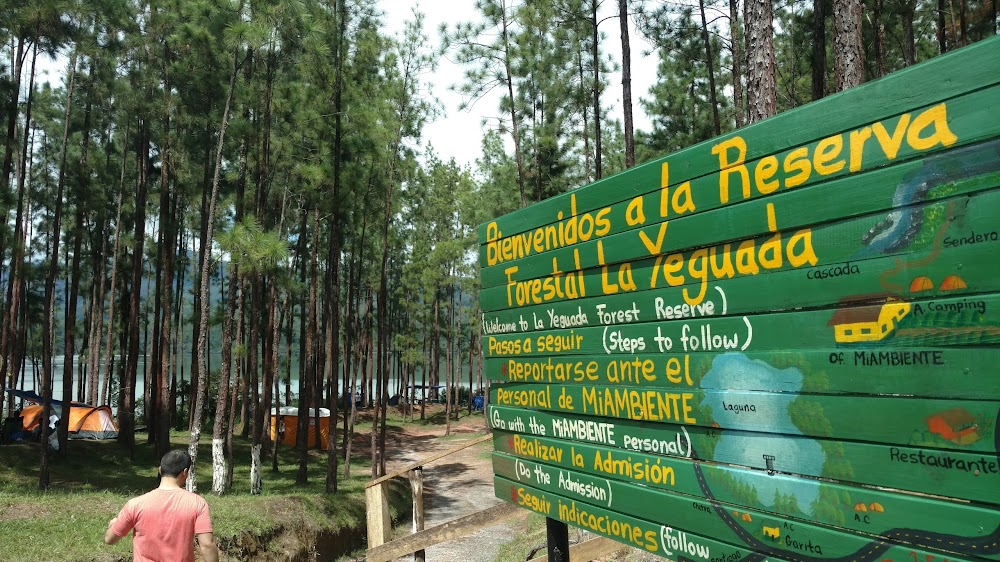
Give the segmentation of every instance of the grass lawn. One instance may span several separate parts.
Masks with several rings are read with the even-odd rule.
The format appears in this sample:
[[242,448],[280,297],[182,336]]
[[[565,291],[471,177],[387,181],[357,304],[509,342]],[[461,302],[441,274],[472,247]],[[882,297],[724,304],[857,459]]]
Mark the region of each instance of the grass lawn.
[[[110,561],[131,559],[131,536],[112,546],[103,545],[103,531],[127,499],[156,487],[158,462],[153,446],[145,444],[146,434],[138,434],[134,461],[114,441],[70,441],[65,460],[50,452],[51,483],[47,491],[38,490],[39,445],[35,443],[0,445],[0,560]],[[325,494],[326,452],[309,451],[309,482],[305,486],[294,483],[298,465],[298,454],[288,447],[279,448],[279,473],[272,472],[270,457],[264,460],[262,496],[249,495],[250,441],[235,438],[233,493],[219,497],[211,494],[211,438],[202,436],[196,469],[199,491],[209,503],[216,534],[225,559],[266,559],[280,555],[274,549],[294,551],[315,542],[316,532],[352,529],[364,545],[364,485],[371,473],[367,450],[361,452],[368,435],[356,436],[352,478],[343,481],[341,465],[338,494]],[[409,510],[408,489],[399,485],[393,507]],[[186,449],[189,434],[177,431],[171,435],[172,447]],[[398,431],[401,423],[390,419],[389,432]]]

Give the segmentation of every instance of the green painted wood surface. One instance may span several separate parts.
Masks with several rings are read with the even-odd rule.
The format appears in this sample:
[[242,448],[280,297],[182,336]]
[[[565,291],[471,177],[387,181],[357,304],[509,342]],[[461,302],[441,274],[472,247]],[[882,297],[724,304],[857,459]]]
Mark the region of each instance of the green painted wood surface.
[[[776,271],[798,271],[802,277],[810,278],[809,268],[835,276],[838,267],[868,259],[909,254],[948,247],[995,241],[999,238],[997,217],[1000,212],[1000,190],[991,190],[971,196],[959,196],[902,209],[891,217],[883,213],[862,216],[743,241],[721,242],[711,247],[581,270],[567,264],[544,278],[528,279],[482,290],[480,300],[483,311],[489,312],[501,309],[546,304],[592,297],[687,285],[682,293],[687,304],[699,304],[708,292],[708,285],[743,277],[758,277],[765,279]],[[995,271],[1000,267],[995,261],[976,265]],[[886,292],[883,287],[872,287],[872,292]]]
[[[680,195],[676,211],[661,202],[669,190],[626,202],[602,215],[588,241],[560,244],[552,236],[547,243],[544,229],[538,229],[479,248],[483,287],[491,287],[507,283],[509,278],[524,280],[550,274],[556,262],[562,271],[598,266],[697,247],[719,241],[744,239],[768,233],[768,208],[772,205],[777,227],[784,230],[890,209],[899,205],[898,197],[909,190],[926,190],[926,200],[939,198],[953,189],[951,183],[972,183],[971,187],[959,186],[958,191],[996,186],[1000,162],[1000,141],[987,142],[833,181],[825,181],[812,187],[777,191],[769,196],[726,206],[719,202],[719,173],[692,181],[687,197],[683,192],[667,197],[672,202]],[[1000,86],[971,94],[962,106],[967,112],[958,116],[952,124],[969,130],[958,137],[969,142],[996,137],[1000,130],[1000,122],[990,118],[1000,112]],[[891,162],[884,156],[864,165],[878,166]],[[831,179],[847,170],[846,166],[827,177]],[[505,260],[506,248],[517,259]],[[983,121],[995,123],[992,127],[982,127]],[[583,235],[587,221],[577,228]],[[556,245],[555,249],[543,252],[547,245]],[[731,184],[736,178],[724,171]],[[982,176],[982,181],[962,181]]]
[[[804,226],[839,218],[874,212],[895,207],[893,196],[908,185],[927,182],[927,201],[949,194],[944,185],[951,182],[966,182],[978,176],[983,183],[1000,165],[996,139],[947,151],[911,161],[894,161],[892,165],[834,181],[828,181],[721,208],[716,200],[718,184],[717,174],[692,181],[688,207],[694,209],[676,216],[668,211],[668,227],[664,232],[664,241],[658,249],[664,252],[698,245],[700,241],[744,238],[765,233],[768,204],[775,206],[780,228]],[[480,263],[484,265],[483,278],[485,286],[493,286],[506,281],[506,269],[514,265],[519,268],[518,275],[524,277],[538,269],[551,269],[551,259],[558,258],[558,263],[572,263],[575,258],[574,249],[579,250],[583,268],[596,265],[594,248],[600,241],[608,263],[650,254],[646,244],[653,244],[660,236],[661,205],[669,189],[617,204],[601,216],[601,237],[588,236],[589,241],[566,245],[558,243],[558,233],[571,237],[563,241],[568,243],[579,237],[570,226],[581,221],[568,219],[558,223],[559,231],[542,228],[517,235],[510,241],[527,253],[528,258],[494,264],[499,260],[503,242],[480,247]],[[638,213],[637,209],[642,209],[643,222],[630,226],[628,217]],[[591,223],[587,221],[582,225],[588,233]],[[960,188],[966,191],[976,189],[976,185]],[[639,236],[639,232],[645,232],[646,245]],[[552,251],[546,250],[551,244],[560,247]],[[533,268],[532,261],[543,264]],[[688,195],[679,199],[687,203]],[[628,253],[619,257],[618,250]],[[820,199],[824,205],[814,205]]]
[[[856,497],[874,508],[863,512],[853,504],[837,503],[820,512],[836,529],[815,524],[807,506],[797,506],[795,488],[777,491],[774,497],[763,500],[749,498],[752,504],[764,503],[785,513],[758,509],[744,500],[734,504],[723,499],[717,490],[726,488],[710,475],[710,465],[691,463],[694,494],[669,493],[645,487],[498,454],[493,455],[494,474],[510,481],[587,504],[621,512],[621,506],[628,506],[632,516],[654,521],[664,513],[671,514],[670,526],[698,535],[712,537],[733,544],[749,544],[770,554],[790,559],[834,559],[858,555],[873,543],[871,533],[890,543],[881,554],[881,558],[902,559],[914,549],[901,541],[913,544],[922,559],[930,549],[941,549],[960,557],[980,556],[991,559],[1000,558],[1000,513],[983,509],[954,509],[948,503],[921,498],[903,499],[898,495],[872,494],[855,488]],[[830,488],[828,496],[848,493]],[[826,507],[826,497],[814,500]],[[966,537],[968,530],[978,530],[978,534]],[[733,481],[733,487],[743,482]]]
[[[673,540],[664,541],[661,535],[667,528],[659,524],[587,504],[580,503],[534,488],[494,476],[494,491],[496,496],[548,517],[561,520],[577,527],[611,538],[628,545],[665,557],[677,558],[679,548],[664,548],[664,542],[673,547]],[[682,555],[684,560],[718,560],[722,562],[737,562],[752,554],[751,550],[712,539],[685,533],[679,546],[700,545],[703,552],[708,551],[705,556],[698,556],[698,548],[690,559],[686,551]],[[784,560],[775,556],[774,560]]]
[[1000,407],[1000,400],[978,401],[931,399],[890,396],[867,396],[781,393],[739,390],[748,377],[773,375],[767,371],[731,366],[717,375],[734,383],[725,390],[705,390],[694,388],[679,391],[630,386],[520,384],[493,385],[490,391],[490,403],[498,406],[517,407],[606,418],[626,419],[745,430],[785,435],[799,435],[902,445],[909,444],[914,435],[925,435],[929,446],[947,450],[961,450],[987,453],[996,451],[995,424]]
[[[1000,267],[989,267],[1000,253],[1000,233],[997,241],[992,241],[992,230],[984,233],[984,240],[978,243],[958,245],[959,239],[943,238],[941,244],[901,259],[891,256],[848,262],[840,266],[825,265],[804,270],[787,270],[756,276],[739,277],[709,284],[702,302],[694,306],[686,304],[684,293],[694,294],[701,291],[697,284],[674,287],[664,286],[656,289],[561,301],[548,304],[490,311],[483,314],[482,335],[535,332],[534,331],[746,314],[758,311],[775,311],[815,308],[862,295],[883,292],[902,298],[953,297],[960,295],[1000,291]],[[958,276],[966,286],[941,290],[949,276]],[[973,268],[966,265],[973,263],[987,265]]]
[[[1000,293],[970,297],[889,302],[837,308],[763,314],[631,324],[484,337],[484,358],[618,354],[759,351],[776,351],[792,349],[826,349],[834,346],[849,349],[875,349],[883,347],[918,348],[960,345],[1000,345]],[[872,322],[876,332],[886,329],[879,341],[862,341],[840,334],[844,330],[858,331]],[[898,318],[897,310],[906,316]]]
[[[1000,559],[1000,436],[995,432],[1000,415],[1000,258],[1000,39],[993,39],[704,143],[484,224],[479,229],[482,289],[484,373],[493,383],[487,415],[495,431],[496,494],[528,508],[601,533],[600,522],[618,521],[617,540],[686,562],[701,557],[712,562],[910,560]],[[667,554],[678,531],[708,549]],[[578,482],[571,490],[550,484],[560,478]],[[621,522],[636,526],[635,534],[621,534]]]
[[738,359],[742,363],[741,367],[785,371],[787,375],[746,379],[746,389],[779,392],[819,392],[831,394],[907,395],[930,398],[996,399],[996,388],[983,382],[992,380],[1000,363],[1000,348],[983,348],[974,353],[955,348],[905,349],[888,348],[849,350],[832,347],[799,351],[786,350],[724,354],[706,353],[674,353],[626,355],[580,355],[561,358],[548,356],[484,360],[483,373],[490,381],[559,384],[637,385],[646,388],[681,390],[696,388],[721,390],[723,381],[716,377],[704,378],[713,368]]
[[[721,508],[714,508],[708,513],[690,507],[675,515],[699,527],[726,526],[726,540],[720,540],[684,530],[680,525],[658,525],[648,520],[663,516],[654,503],[665,495],[650,490],[637,510],[642,514],[636,517],[622,516],[613,511],[548,491],[496,476],[493,481],[496,495],[536,512],[615,539],[670,559],[737,562],[754,553],[760,553],[760,560],[770,559],[797,562],[812,562],[826,560],[861,562],[919,560],[933,561],[941,553],[891,543],[872,537],[868,540],[856,538],[849,541],[856,549],[839,556],[824,555],[822,546],[798,540],[805,535],[804,524],[792,524],[792,528],[782,528],[782,542],[759,539],[744,527],[741,514],[740,521]],[[842,544],[844,533],[816,529],[817,534],[823,534],[835,543]],[[974,560],[972,553],[962,556],[948,555],[949,560]],[[937,535],[928,531],[923,540],[937,540]],[[623,523],[634,533],[620,532]],[[908,530],[900,529],[899,533],[904,536]],[[763,536],[763,524],[757,532]],[[752,520],[747,526],[757,526]],[[741,545],[751,545],[752,551]]]
[[[711,478],[726,481],[726,474],[745,483],[744,487],[733,485],[728,497],[721,489],[716,492],[736,503],[747,494],[755,493],[763,502],[771,501],[777,489],[786,494],[798,489],[830,485],[841,491],[843,486],[875,486],[1000,505],[1000,461],[996,456],[925,448],[926,434],[914,435],[909,446],[891,446],[788,435],[782,436],[736,430],[609,419],[490,406],[488,417],[491,428],[495,429],[495,449],[522,458],[589,472],[602,477],[615,476],[594,463],[594,448],[585,460],[590,469],[574,467],[571,462],[573,447],[586,444],[609,448],[616,458],[647,458],[673,469],[677,478],[675,487],[691,483],[690,459],[695,457],[714,463],[703,465]],[[512,446],[512,431],[542,439],[546,444],[563,451],[561,463],[539,457],[537,449]],[[831,496],[839,504],[850,505],[877,492],[872,488],[864,488],[864,496],[847,495]],[[803,490],[799,504],[803,510],[813,503],[804,499],[813,495]],[[698,494],[689,486],[677,490],[692,494]],[[931,511],[916,515],[934,517],[939,512]],[[907,502],[916,496],[908,495],[898,499]],[[976,505],[958,504],[960,509],[972,508]],[[769,504],[761,503],[756,507],[764,509]]]
[[745,139],[748,145],[746,159],[750,161],[830,136],[850,131],[864,125],[896,116],[916,108],[952,98],[999,82],[1000,70],[1000,40],[990,39],[903,70],[881,80],[874,81],[688,148],[510,214],[480,226],[478,232],[480,245],[488,240],[487,231],[491,224],[508,236],[557,221],[559,211],[570,216],[570,198],[575,199],[577,213],[582,214],[661,188],[661,164],[669,164],[671,184],[685,182],[719,169],[719,159],[710,151],[714,145],[739,137]]

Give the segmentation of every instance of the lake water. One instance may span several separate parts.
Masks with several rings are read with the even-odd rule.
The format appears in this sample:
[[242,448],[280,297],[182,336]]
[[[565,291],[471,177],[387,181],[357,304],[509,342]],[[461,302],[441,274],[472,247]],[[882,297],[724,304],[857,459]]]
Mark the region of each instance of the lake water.
[[[58,356],[53,365],[53,399],[61,400],[63,393],[63,358]],[[139,358],[136,388],[136,396],[140,401],[145,391],[144,372],[146,367],[144,358]],[[18,390],[33,391],[41,394],[41,389],[36,387],[32,373],[33,367],[30,362],[26,364],[27,371],[24,377],[24,382]],[[468,367],[466,364],[459,375],[459,387],[469,389]],[[183,373],[179,373],[180,380],[189,380],[190,364],[185,364]],[[297,394],[298,386],[298,378],[294,376],[291,380],[291,390],[293,395]],[[390,389],[396,388],[398,378],[395,372],[390,375]],[[73,391],[73,398],[77,398],[80,382],[77,378],[74,382]],[[217,369],[221,360],[215,356],[210,364],[210,368]],[[37,376],[40,381],[42,374],[42,368],[40,360],[37,366]],[[342,381],[338,376],[338,392],[343,393],[343,386]],[[79,356],[74,361],[74,368],[79,374]],[[99,369],[99,376],[103,378],[104,368],[103,361]],[[115,366],[115,378],[120,371],[121,364]],[[419,385],[421,379],[421,374],[419,369],[416,376]],[[281,387],[283,396],[285,385],[282,379]],[[419,388],[416,394],[420,395]]]

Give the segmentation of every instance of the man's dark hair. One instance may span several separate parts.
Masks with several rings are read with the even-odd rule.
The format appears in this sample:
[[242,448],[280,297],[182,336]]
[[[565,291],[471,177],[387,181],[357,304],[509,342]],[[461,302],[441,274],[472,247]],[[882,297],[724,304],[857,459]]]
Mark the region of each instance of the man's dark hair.
[[176,477],[185,469],[191,467],[191,459],[187,452],[182,450],[174,450],[168,452],[161,458],[160,467],[160,472],[162,476]]

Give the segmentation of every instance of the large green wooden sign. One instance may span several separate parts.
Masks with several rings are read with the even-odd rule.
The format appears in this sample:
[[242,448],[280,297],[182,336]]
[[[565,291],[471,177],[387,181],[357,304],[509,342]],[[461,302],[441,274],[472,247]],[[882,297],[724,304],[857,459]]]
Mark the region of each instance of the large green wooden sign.
[[484,224],[479,228],[484,370],[492,382],[487,419],[494,430],[495,494],[528,509],[674,560],[836,562],[1000,560],[1000,181],[1000,39],[989,40],[698,145]]

